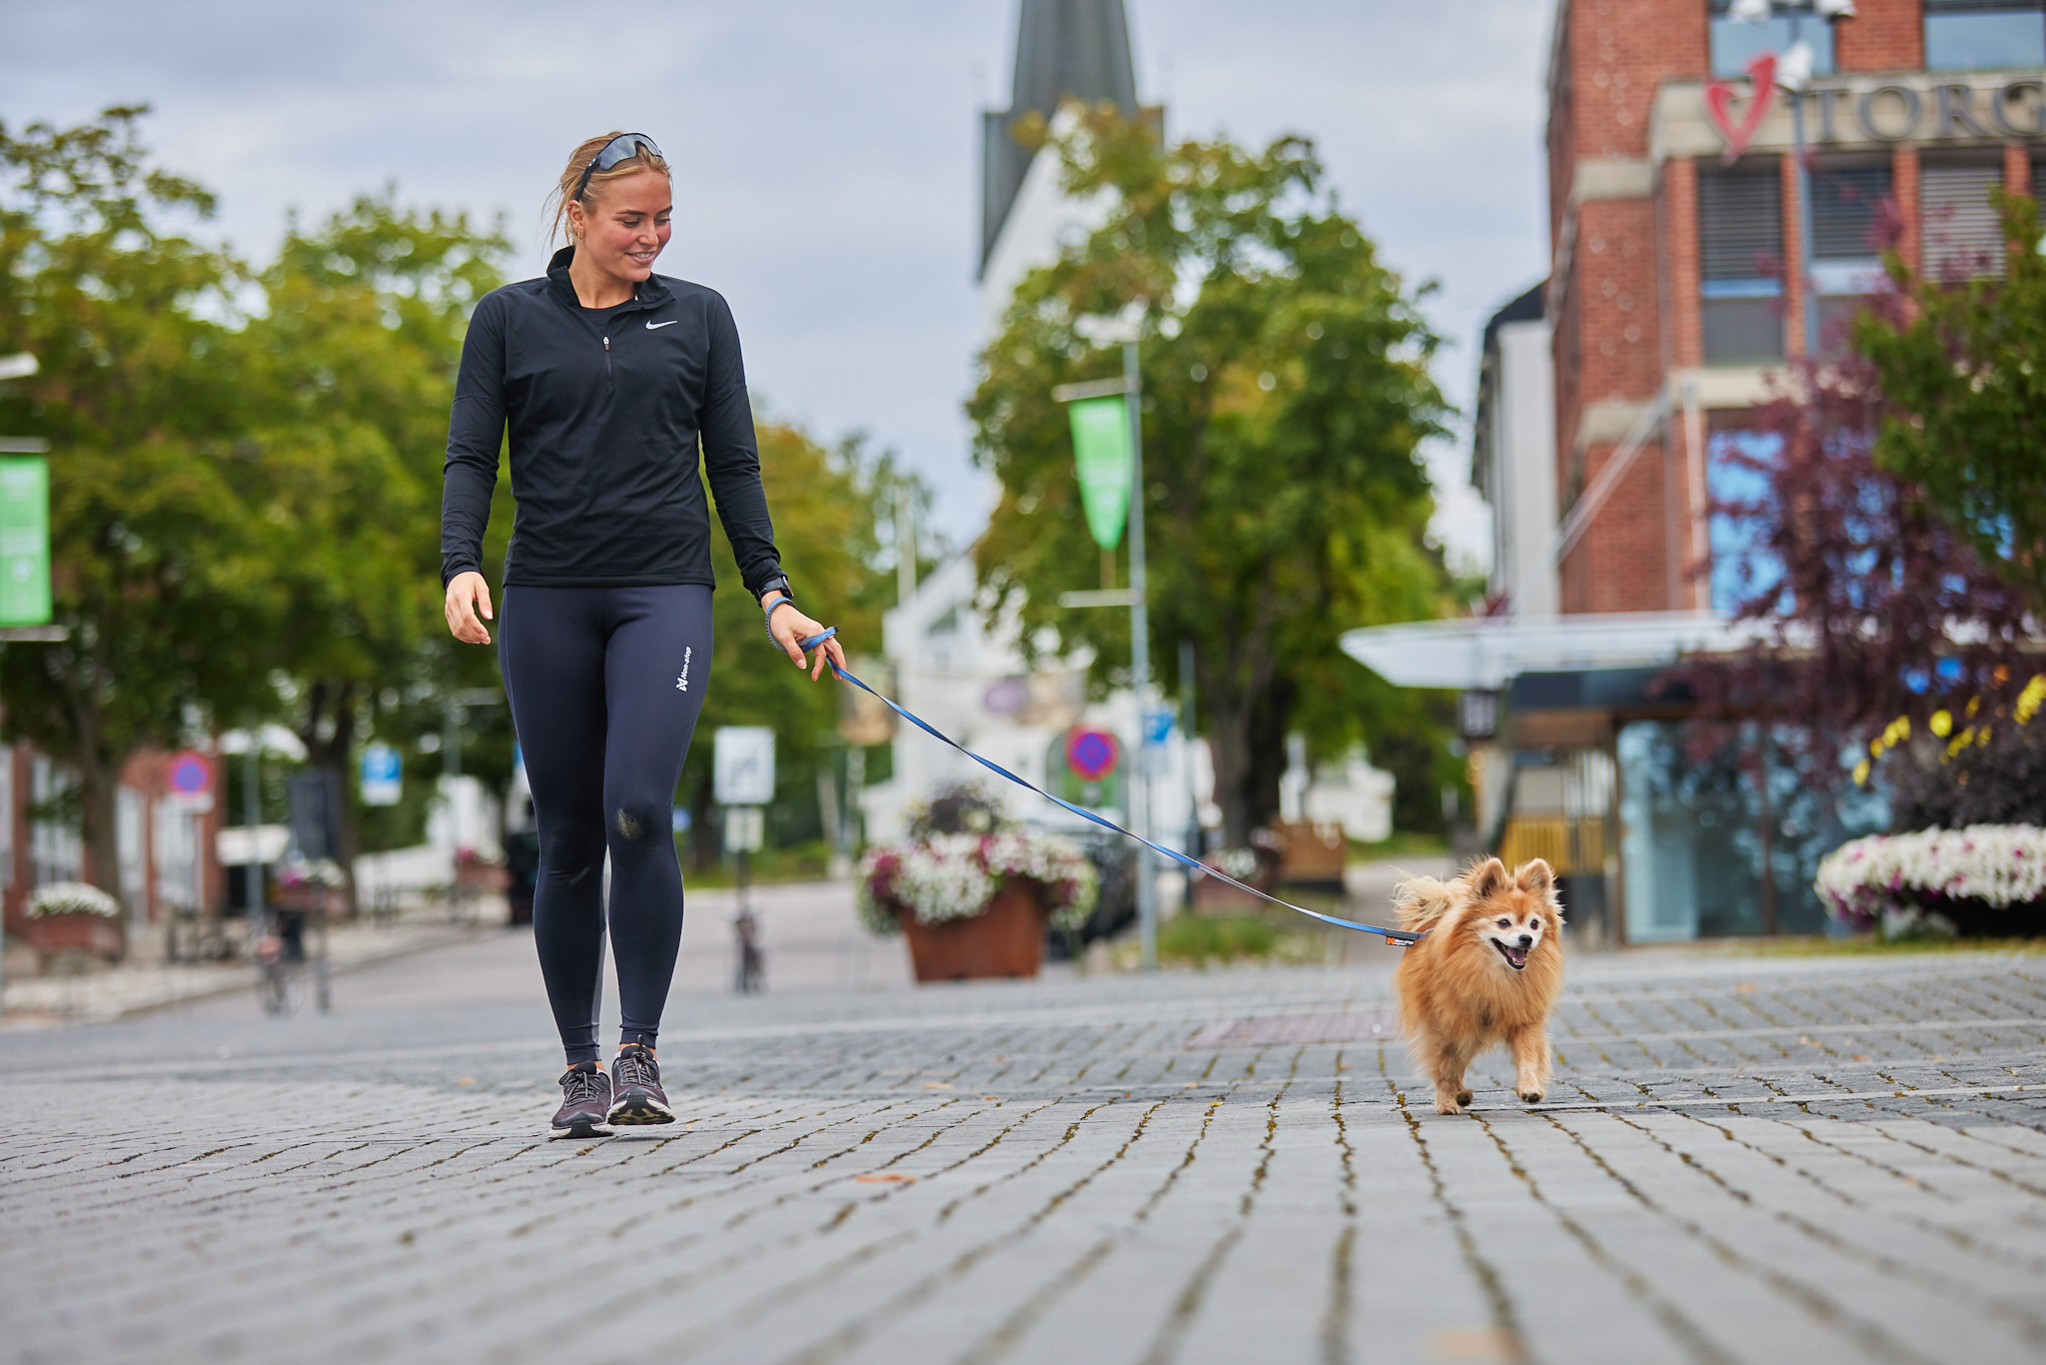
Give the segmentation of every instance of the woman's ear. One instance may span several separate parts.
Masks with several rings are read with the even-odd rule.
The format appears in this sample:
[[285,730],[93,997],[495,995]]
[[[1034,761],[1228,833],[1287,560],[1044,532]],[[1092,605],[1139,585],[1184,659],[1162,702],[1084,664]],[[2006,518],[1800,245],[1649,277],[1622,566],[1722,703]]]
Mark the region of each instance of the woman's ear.
[[1487,859],[1472,870],[1468,875],[1468,883],[1472,897],[1479,900],[1487,899],[1504,889],[1508,880],[1506,868],[1499,858],[1493,857]]

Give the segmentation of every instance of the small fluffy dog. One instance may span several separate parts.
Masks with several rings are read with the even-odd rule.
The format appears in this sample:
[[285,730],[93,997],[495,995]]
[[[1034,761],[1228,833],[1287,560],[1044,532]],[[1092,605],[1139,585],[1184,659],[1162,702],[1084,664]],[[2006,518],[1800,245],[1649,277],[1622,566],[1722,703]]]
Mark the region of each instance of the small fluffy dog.
[[1452,881],[1415,876],[1395,888],[1395,908],[1401,928],[1428,931],[1419,944],[1405,951],[1393,977],[1400,996],[1400,1021],[1416,1062],[1436,1085],[1435,1108],[1438,1113],[1459,1113],[1473,1098],[1464,1084],[1464,1071],[1476,1054],[1497,1043],[1510,1046],[1516,1065],[1516,1092],[1528,1104],[1542,1101],[1551,1076],[1546,1020],[1562,985],[1561,916],[1550,865],[1536,858],[1509,875],[1500,859],[1489,858]]

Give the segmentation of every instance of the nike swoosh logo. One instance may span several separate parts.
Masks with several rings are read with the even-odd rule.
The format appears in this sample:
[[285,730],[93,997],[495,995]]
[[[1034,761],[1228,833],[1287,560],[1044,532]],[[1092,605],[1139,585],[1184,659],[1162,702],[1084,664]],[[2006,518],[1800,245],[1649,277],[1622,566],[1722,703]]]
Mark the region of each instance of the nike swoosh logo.
[[650,321],[645,324],[648,330],[655,330],[659,328],[674,325],[677,320],[668,321],[657,323]]

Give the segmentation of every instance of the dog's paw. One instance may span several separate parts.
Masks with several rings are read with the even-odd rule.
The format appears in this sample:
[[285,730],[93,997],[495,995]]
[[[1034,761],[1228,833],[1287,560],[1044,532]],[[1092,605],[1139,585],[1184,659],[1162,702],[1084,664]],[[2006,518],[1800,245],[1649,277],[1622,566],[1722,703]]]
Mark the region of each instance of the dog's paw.
[[1530,1104],[1540,1103],[1544,1098],[1544,1092],[1536,1090],[1524,1090],[1519,1093],[1519,1098],[1524,1102]]
[[1456,1101],[1459,1107],[1467,1106],[1472,1102],[1474,1095],[1472,1091],[1466,1089],[1459,1092],[1456,1097]]
[[1438,1093],[1434,1105],[1435,1112],[1442,1114],[1458,1114],[1463,1112],[1462,1103],[1468,1101],[1469,1093],[1465,1092],[1462,1102],[1456,1100],[1443,1093]]

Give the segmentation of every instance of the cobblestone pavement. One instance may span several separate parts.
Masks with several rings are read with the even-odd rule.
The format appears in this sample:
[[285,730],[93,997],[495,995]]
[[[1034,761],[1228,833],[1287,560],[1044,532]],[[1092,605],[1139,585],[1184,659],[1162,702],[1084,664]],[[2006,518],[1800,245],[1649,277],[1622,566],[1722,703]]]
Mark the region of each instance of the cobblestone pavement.
[[2046,958],[1973,956],[1744,959],[1668,953],[1576,958],[1556,1029],[1559,1081],[1533,1112],[1512,1099],[1502,1054],[1484,1065],[1473,1115],[1436,1116],[1391,1038],[1390,949],[1359,966],[888,990],[783,989],[762,999],[678,991],[661,1050],[683,1122],[583,1144],[543,1140],[557,1068],[526,939],[506,935],[363,970],[333,1017],[269,1021],[235,998],[90,1029],[0,1037],[6,1103],[0,1166],[0,1351],[17,1362],[329,1361],[1134,1362],[1548,1361],[2014,1361],[2046,1358]]

